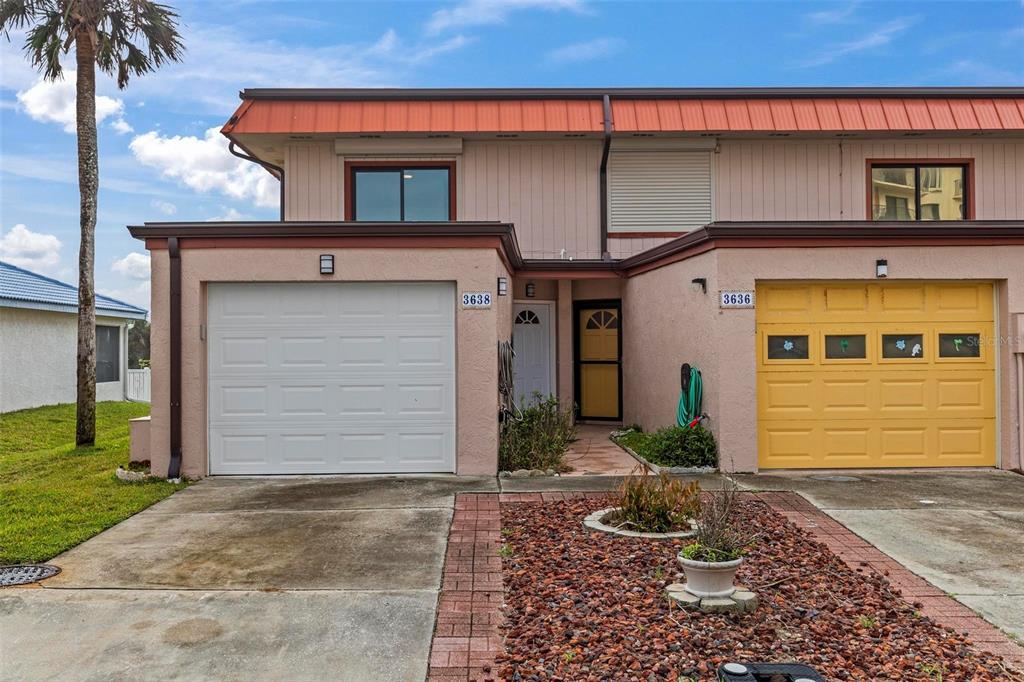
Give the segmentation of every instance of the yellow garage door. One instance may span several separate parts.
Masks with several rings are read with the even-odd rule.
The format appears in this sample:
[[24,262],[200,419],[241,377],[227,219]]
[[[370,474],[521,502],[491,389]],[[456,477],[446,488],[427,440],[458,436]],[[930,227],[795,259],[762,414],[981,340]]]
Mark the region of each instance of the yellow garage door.
[[992,283],[959,282],[809,283],[759,283],[756,295],[758,371],[759,464],[761,468],[838,468],[994,466],[996,462],[994,334],[993,291]]

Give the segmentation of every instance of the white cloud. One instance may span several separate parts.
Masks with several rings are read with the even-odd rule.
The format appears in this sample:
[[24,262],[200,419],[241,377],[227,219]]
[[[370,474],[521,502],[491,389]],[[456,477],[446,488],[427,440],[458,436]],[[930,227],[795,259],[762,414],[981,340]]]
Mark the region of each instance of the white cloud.
[[113,262],[111,269],[115,273],[120,274],[135,280],[146,281],[150,280],[150,255],[136,252],[132,252]]
[[0,258],[14,265],[36,271],[53,272],[60,263],[60,250],[63,243],[54,235],[30,231],[24,224],[17,224],[5,234],[0,234]]
[[464,0],[453,7],[437,10],[431,17],[426,26],[428,33],[433,35],[452,28],[499,24],[504,23],[510,14],[516,11],[538,9],[553,11],[565,10],[579,12],[584,10],[584,0]]
[[882,47],[890,43],[916,23],[917,17],[901,17],[889,21],[883,24],[876,29],[858,39],[830,46],[819,54],[801,62],[797,65],[804,67],[820,66],[831,63],[842,57]]
[[205,221],[210,222],[226,222],[237,221],[245,219],[244,215],[232,207],[221,206],[222,215],[209,218]]
[[553,64],[565,64],[583,62],[607,57],[621,50],[625,43],[621,39],[613,38],[599,38],[592,40],[570,44],[549,51],[546,55],[546,61]]
[[804,17],[808,22],[819,25],[838,24],[845,23],[849,21],[857,10],[859,2],[851,2],[847,4],[834,7],[830,9],[816,11],[808,13]]
[[185,28],[184,41],[188,48],[184,62],[165,65],[156,73],[134,79],[129,87],[133,97],[152,104],[152,100],[166,101],[173,94],[168,107],[174,112],[194,114],[201,112],[223,117],[238,104],[237,94],[240,82],[247,87],[325,87],[384,87],[398,85],[405,80],[410,68],[420,65],[427,60],[458,49],[471,41],[459,35],[451,39],[414,41],[406,45],[394,31],[388,31],[374,40],[313,46],[287,43],[271,39],[256,39],[232,26],[193,25]]
[[207,130],[202,138],[191,136],[164,136],[154,130],[135,137],[128,146],[138,162],[160,171],[163,177],[173,179],[200,193],[216,192],[239,200],[249,200],[262,207],[278,206],[279,192],[279,181],[258,165],[238,158],[230,154],[227,141],[216,126]]
[[97,288],[98,293],[141,307],[148,310],[151,304],[151,284],[148,278],[144,281],[140,281],[135,284],[126,287],[112,288]]
[[[54,122],[61,125],[66,133],[76,133],[76,71],[65,71],[63,80],[49,81],[39,79],[30,88],[17,92],[17,98],[24,111],[33,119],[42,122]],[[98,125],[109,117],[114,117],[112,125],[118,132],[127,132],[132,129],[123,119],[124,105],[122,100],[98,94],[96,98],[96,120]]]
[[177,213],[177,206],[173,203],[157,199],[155,199],[151,202],[151,206],[165,215],[171,216]]
[[111,122],[110,127],[119,134],[126,134],[134,132],[134,128],[123,118],[117,118]]

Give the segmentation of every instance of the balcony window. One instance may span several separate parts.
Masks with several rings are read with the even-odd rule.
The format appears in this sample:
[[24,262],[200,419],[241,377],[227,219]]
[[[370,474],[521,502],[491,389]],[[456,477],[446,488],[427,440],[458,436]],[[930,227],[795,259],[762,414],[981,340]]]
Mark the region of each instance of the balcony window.
[[870,168],[871,186],[870,190],[871,216],[873,220],[964,220],[970,215],[964,190],[968,183],[968,165],[955,164],[885,164],[873,163]]
[[360,221],[394,222],[401,221],[451,221],[452,207],[451,182],[451,168],[447,166],[384,167],[374,166],[370,167],[355,167],[350,170],[350,192],[351,202],[350,219]]

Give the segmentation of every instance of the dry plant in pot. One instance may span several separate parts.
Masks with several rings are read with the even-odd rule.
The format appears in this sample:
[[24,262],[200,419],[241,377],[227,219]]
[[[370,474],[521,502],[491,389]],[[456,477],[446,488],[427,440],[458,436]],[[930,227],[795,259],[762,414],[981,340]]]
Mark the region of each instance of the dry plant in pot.
[[696,540],[677,555],[686,576],[686,591],[698,597],[727,597],[735,593],[734,579],[746,551],[755,539],[754,535],[740,529],[737,522],[738,489],[733,483],[722,490],[708,493],[702,502],[697,517]]

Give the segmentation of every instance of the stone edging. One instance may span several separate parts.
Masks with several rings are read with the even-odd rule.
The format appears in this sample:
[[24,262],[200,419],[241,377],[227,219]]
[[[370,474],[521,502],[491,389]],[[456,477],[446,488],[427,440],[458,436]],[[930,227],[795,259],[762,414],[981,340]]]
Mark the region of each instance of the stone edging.
[[583,525],[589,530],[628,537],[651,539],[684,539],[696,536],[695,524],[691,521],[691,530],[661,533],[653,532],[641,532],[620,528],[603,523],[602,519],[609,514],[620,509],[616,507],[610,507],[590,513],[583,521]]
[[615,444],[656,475],[660,475],[663,472],[672,475],[681,475],[712,474],[718,471],[716,467],[666,467],[658,465],[648,460],[624,444],[614,437],[610,437],[611,442]]
[[966,634],[973,644],[979,648],[1003,657],[1018,668],[1024,669],[1024,648],[968,607],[914,573],[820,510],[796,492],[764,492],[752,494],[825,545],[851,568],[857,572],[872,571],[886,578],[895,591],[938,624]]

